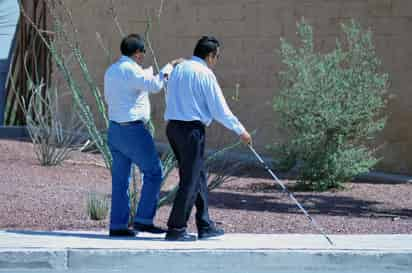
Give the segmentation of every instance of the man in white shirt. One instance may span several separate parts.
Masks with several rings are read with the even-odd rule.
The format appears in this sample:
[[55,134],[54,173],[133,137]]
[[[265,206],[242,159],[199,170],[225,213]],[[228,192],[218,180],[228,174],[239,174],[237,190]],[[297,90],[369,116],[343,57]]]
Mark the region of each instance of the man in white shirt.
[[[108,143],[112,156],[112,195],[110,225],[110,236],[135,236],[137,231],[142,231],[154,233],[162,233],[166,231],[153,225],[153,221],[157,206],[162,178],[162,167],[152,137],[145,125],[150,118],[150,110],[149,93],[158,93],[164,86],[164,79],[167,73],[171,72],[172,68],[170,64],[166,65],[158,75],[143,70],[141,66],[145,55],[144,41],[139,34],[131,34],[123,39],[120,47],[122,55],[119,60],[108,68],[104,76],[104,93],[108,108],[110,122],[108,132]],[[136,164],[143,175],[143,185],[134,223],[134,230],[128,229],[128,222],[130,209],[128,192],[131,167],[132,162]]]
[[166,96],[166,103],[165,118],[168,122],[166,133],[179,165],[179,174],[180,178],[179,187],[168,222],[168,229],[165,240],[178,241],[194,241],[197,237],[186,232],[187,223],[193,206],[196,205],[196,223],[198,231],[198,238],[203,239],[223,235],[224,231],[216,226],[209,218],[208,207],[208,193],[206,175],[204,165],[205,127],[215,120],[236,133],[244,143],[251,144],[251,137],[242,125],[229,109],[216,78],[211,69],[216,65],[219,58],[219,42],[213,37],[204,36],[198,41],[192,58],[177,65],[171,74],[168,83],[168,90]]

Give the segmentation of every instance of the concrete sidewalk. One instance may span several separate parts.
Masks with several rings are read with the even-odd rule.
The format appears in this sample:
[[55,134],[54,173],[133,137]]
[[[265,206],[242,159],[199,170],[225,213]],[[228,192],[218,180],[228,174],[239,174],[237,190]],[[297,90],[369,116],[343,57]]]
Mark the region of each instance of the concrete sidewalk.
[[320,235],[287,235],[265,234],[228,234],[220,238],[194,242],[165,242],[162,236],[155,236],[144,233],[133,239],[112,239],[102,232],[74,232],[58,231],[54,232],[18,231],[0,231],[0,272],[103,272],[156,272],[160,273],[175,272],[183,273],[190,272],[229,273],[296,272],[372,272],[376,273],[391,272],[412,272],[412,235],[334,235],[330,236],[336,245],[332,246]]

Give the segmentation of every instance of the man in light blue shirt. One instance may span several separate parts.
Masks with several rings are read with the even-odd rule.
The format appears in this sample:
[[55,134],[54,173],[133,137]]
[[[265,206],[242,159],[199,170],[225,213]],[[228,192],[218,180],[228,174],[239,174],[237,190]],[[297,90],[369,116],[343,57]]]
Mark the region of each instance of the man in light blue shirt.
[[216,65],[219,57],[219,42],[213,37],[204,36],[198,41],[192,58],[177,65],[171,74],[168,83],[168,90],[166,96],[166,108],[164,116],[168,123],[166,133],[178,162],[180,179],[179,187],[168,222],[168,231],[166,235],[166,240],[177,241],[194,241],[196,237],[187,233],[186,229],[191,210],[196,204],[196,223],[198,231],[198,238],[203,239],[223,235],[224,231],[216,226],[209,218],[208,207],[208,191],[204,163],[205,127],[215,120],[236,133],[244,143],[251,144],[251,138],[249,134],[230,110],[226,102],[221,89],[211,68]]
[[134,223],[134,230],[155,233],[163,233],[166,231],[153,225],[153,221],[156,211],[162,177],[161,164],[151,135],[144,125],[150,118],[150,112],[149,93],[159,92],[164,86],[165,74],[170,73],[172,69],[171,64],[166,65],[156,77],[151,70],[143,70],[141,66],[145,53],[144,42],[141,36],[136,34],[132,34],[122,39],[121,50],[122,55],[119,60],[108,68],[104,76],[104,91],[109,113],[108,143],[112,156],[112,194],[110,226],[110,236],[135,236],[135,231],[128,229],[128,222],[130,209],[128,192],[131,164],[135,162],[143,175],[143,185]]

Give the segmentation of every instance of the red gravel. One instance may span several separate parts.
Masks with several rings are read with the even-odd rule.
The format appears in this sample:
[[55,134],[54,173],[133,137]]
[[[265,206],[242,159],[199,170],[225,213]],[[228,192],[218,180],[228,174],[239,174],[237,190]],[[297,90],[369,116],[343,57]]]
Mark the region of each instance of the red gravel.
[[[110,195],[110,174],[108,170],[95,164],[102,161],[98,155],[75,152],[69,160],[64,162],[61,166],[47,167],[40,166],[33,153],[33,147],[30,143],[5,140],[0,140],[0,229],[69,230],[99,230],[107,228],[107,221],[93,221],[88,219],[86,211],[86,200],[88,192],[98,192]],[[378,184],[356,182],[358,183],[347,183],[344,191],[320,193],[296,192],[295,196],[318,222],[330,233],[412,233],[412,184]],[[279,193],[270,178],[262,175],[258,177],[237,177],[220,188],[210,193],[210,212],[213,219],[221,224],[227,232],[280,233],[317,233],[303,215],[287,197]],[[165,226],[170,209],[169,205],[158,210],[156,221],[161,225]],[[168,183],[176,183],[177,175],[175,171],[170,177]],[[190,223],[190,229],[194,231],[193,216]],[[285,181],[285,183],[292,185],[294,181]]]

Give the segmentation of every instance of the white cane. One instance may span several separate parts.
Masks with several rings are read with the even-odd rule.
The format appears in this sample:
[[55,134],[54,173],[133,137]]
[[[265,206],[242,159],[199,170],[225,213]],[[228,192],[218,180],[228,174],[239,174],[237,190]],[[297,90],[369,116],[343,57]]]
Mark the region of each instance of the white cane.
[[258,160],[271,175],[275,181],[279,184],[282,189],[282,193],[283,192],[287,193],[289,197],[293,200],[298,207],[310,221],[317,230],[326,238],[330,245],[334,245],[332,241],[326,234],[323,229],[308,213],[303,207],[297,200],[294,196],[285,186],[277,177],[274,173],[264,161],[261,156],[257,153],[255,149],[249,144],[248,146],[250,150],[251,150]]

